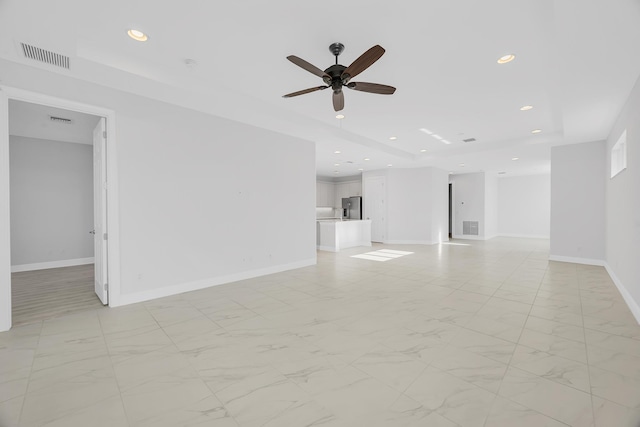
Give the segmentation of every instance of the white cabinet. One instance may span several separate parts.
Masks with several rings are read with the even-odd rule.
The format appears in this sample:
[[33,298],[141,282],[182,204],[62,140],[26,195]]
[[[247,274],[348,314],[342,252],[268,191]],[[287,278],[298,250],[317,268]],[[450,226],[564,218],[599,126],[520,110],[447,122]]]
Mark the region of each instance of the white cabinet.
[[353,196],[362,196],[362,188],[361,181],[349,181],[347,182],[342,182],[336,183],[335,196],[335,207],[341,207],[342,202],[342,198],[345,198]]
[[362,196],[362,186],[361,181],[356,181],[354,182],[350,182],[349,185],[349,189],[350,193],[349,196]]
[[321,207],[332,207],[334,202],[335,196],[335,184],[330,182],[316,181],[316,206]]
[[353,196],[362,196],[362,184],[360,180],[357,181],[350,181],[334,183],[323,181],[316,181],[316,206],[321,207],[327,207],[342,208],[342,198],[345,198]]

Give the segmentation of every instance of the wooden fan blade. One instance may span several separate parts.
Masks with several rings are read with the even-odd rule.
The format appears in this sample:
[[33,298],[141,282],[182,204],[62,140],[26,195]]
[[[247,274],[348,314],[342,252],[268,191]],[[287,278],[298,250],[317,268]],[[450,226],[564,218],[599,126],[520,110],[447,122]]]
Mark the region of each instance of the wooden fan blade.
[[359,57],[350,65],[344,70],[340,78],[345,82],[359,74],[365,70],[380,58],[386,51],[379,45],[375,45]]
[[344,107],[344,93],[341,91],[337,92],[333,92],[333,103],[334,109],[335,111],[339,111],[343,109]]
[[320,87],[307,88],[309,89],[302,90],[284,95],[283,96],[284,98],[288,98],[297,96],[328,88],[330,86],[318,86]]
[[392,95],[395,92],[396,88],[391,86],[373,83],[361,82],[350,82],[347,86],[348,88],[360,91],[378,94]]
[[320,69],[306,61],[296,56],[292,55],[287,57],[288,60],[311,73],[315,75],[324,79],[328,77],[330,81],[331,80],[330,76]]

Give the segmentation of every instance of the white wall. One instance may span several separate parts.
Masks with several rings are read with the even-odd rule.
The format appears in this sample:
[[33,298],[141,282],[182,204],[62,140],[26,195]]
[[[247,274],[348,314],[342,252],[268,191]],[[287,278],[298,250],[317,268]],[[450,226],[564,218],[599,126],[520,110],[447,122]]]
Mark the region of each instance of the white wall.
[[8,106],[8,98],[4,92],[0,91],[0,331],[8,330],[11,326],[11,300],[10,235],[10,209],[9,202],[10,176],[9,167],[10,161],[9,157],[8,118],[9,107]]
[[605,257],[605,191],[606,155],[604,142],[592,142],[579,144],[551,147],[551,204],[550,227],[550,259],[582,263],[603,264]]
[[[453,207],[454,213],[453,238],[480,239],[485,239],[485,176],[484,172],[466,174],[452,175],[449,180],[453,183]],[[473,236],[463,235],[463,221],[478,221],[478,236]]]
[[449,194],[448,190],[449,180],[449,175],[447,171],[436,168],[431,168],[432,176],[431,207],[431,241],[434,243],[440,243],[444,241],[448,241],[449,216],[448,215],[449,207],[448,202]]
[[387,243],[419,244],[433,244],[448,239],[448,172],[439,169],[426,167],[425,168],[395,169],[387,171]]
[[387,242],[394,243],[410,243],[431,244],[431,197],[432,191],[431,168],[414,168],[412,169],[401,169],[389,170],[387,174]]
[[[640,80],[638,80],[606,143],[605,181],[606,189],[606,267],[622,293],[636,318],[640,323],[640,182],[640,120]],[[611,149],[625,129],[627,130],[627,168],[610,180],[610,159]]]
[[32,269],[34,264],[44,263],[51,268],[57,266],[56,262],[63,261],[79,263],[86,263],[85,259],[93,257],[93,236],[89,233],[93,228],[93,149],[92,145],[10,136],[10,161],[11,261],[14,271]]
[[498,180],[496,176],[485,173],[484,175],[485,183],[485,211],[484,213],[485,221],[484,236],[486,240],[494,237],[498,234]]
[[499,236],[520,237],[549,238],[550,232],[550,175],[546,174],[498,178],[498,228],[497,232]]
[[[121,92],[61,75],[0,60],[5,85],[110,109],[116,112],[116,135],[109,140],[116,143],[119,187],[120,263],[121,304],[128,303],[217,284],[223,282],[315,263],[315,149],[313,143],[172,105]],[[1,206],[7,201],[7,194],[0,193]],[[0,287],[6,289],[8,285],[5,275]],[[0,145],[8,143],[1,135]],[[7,111],[4,101],[1,112]]]

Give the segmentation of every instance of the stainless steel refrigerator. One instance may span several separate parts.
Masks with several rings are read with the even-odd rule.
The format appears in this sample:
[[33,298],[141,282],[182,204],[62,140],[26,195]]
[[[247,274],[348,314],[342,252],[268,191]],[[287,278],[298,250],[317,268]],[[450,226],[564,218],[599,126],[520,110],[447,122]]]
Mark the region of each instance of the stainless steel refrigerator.
[[342,219],[358,220],[362,220],[362,197],[358,196],[355,196],[347,198],[342,198],[342,208],[343,212]]

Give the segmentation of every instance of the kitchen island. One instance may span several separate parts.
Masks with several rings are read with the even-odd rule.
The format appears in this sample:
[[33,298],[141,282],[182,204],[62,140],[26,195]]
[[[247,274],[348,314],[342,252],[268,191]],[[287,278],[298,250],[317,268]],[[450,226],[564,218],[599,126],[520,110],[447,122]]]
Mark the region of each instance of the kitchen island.
[[319,219],[317,222],[317,249],[326,251],[337,252],[343,249],[359,246],[371,246],[371,220],[353,220]]

